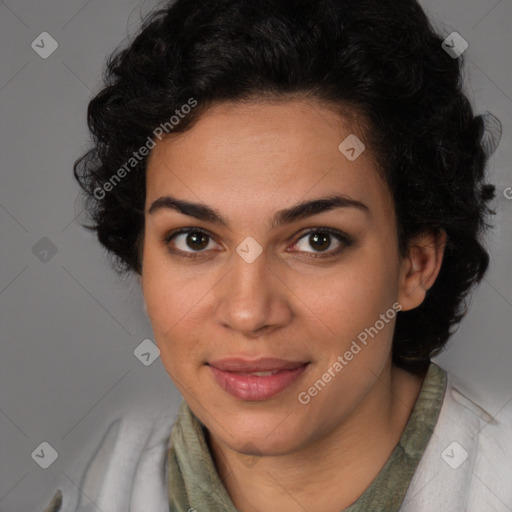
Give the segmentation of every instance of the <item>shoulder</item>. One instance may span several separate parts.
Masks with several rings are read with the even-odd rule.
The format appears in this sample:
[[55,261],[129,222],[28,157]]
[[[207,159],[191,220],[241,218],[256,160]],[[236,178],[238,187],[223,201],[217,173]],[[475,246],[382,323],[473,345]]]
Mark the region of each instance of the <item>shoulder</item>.
[[469,386],[468,380],[452,376],[451,394],[454,402],[469,412],[477,424],[476,432],[472,432],[474,442],[471,454],[467,455],[472,457],[471,464],[471,481],[468,493],[468,512],[477,512],[483,508],[490,511],[512,510],[512,394],[508,395],[502,393],[496,396],[486,396]]
[[168,501],[165,477],[165,460],[170,434],[177,414],[176,407],[171,411],[164,411],[159,408],[146,409],[128,412],[109,419],[92,451],[86,454],[87,462],[82,472],[74,482],[63,480],[54,494],[46,508],[41,507],[41,512],[82,512],[94,505],[94,510],[110,511],[127,510],[142,511],[147,507],[153,511],[165,510]]
[[447,386],[438,419],[430,440],[413,477],[401,511],[411,511],[420,512],[434,509],[442,511],[460,510],[462,506],[466,512],[495,511],[510,510],[512,503],[512,489],[510,482],[512,471],[512,401],[483,395],[469,385],[468,380],[447,372]]

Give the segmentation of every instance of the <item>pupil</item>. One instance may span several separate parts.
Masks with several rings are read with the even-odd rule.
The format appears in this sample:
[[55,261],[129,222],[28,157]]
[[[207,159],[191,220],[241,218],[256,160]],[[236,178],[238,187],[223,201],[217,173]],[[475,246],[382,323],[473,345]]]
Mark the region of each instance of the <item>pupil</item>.
[[[311,235],[310,236],[310,242],[313,247],[317,249],[322,251],[327,249],[329,246],[329,239],[330,235],[326,233],[322,234],[320,233],[316,233]],[[317,247],[314,247],[316,243]]]
[[192,248],[197,250],[204,249],[207,245],[207,237],[205,234],[198,232],[192,232],[188,234],[187,239],[187,244]]

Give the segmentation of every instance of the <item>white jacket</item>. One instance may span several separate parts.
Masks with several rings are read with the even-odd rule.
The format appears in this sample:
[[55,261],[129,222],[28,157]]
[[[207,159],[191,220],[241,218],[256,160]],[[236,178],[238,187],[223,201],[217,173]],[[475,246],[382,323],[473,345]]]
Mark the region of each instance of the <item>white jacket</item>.
[[[407,512],[512,512],[512,399],[492,417],[487,404],[470,396],[462,381],[448,374],[446,392],[436,426],[411,482],[400,511]],[[169,512],[164,460],[170,433],[176,415],[141,415],[134,412],[112,421],[98,449],[91,459],[79,485],[81,492],[67,480],[61,484],[64,500],[62,508],[48,508],[47,511],[75,512]],[[95,500],[93,504],[87,497]]]

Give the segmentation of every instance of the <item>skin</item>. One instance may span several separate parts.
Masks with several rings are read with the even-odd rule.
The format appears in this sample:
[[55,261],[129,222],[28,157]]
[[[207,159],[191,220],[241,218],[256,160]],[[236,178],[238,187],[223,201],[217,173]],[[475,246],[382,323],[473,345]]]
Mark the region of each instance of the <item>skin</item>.
[[[271,510],[336,512],[357,500],[384,465],[403,433],[425,376],[415,376],[391,364],[391,344],[396,316],[305,406],[296,399],[327,371],[364,329],[371,326],[398,301],[404,311],[420,306],[440,270],[446,238],[425,234],[415,239],[406,258],[398,257],[396,223],[392,198],[377,172],[376,161],[369,147],[354,161],[349,161],[337,147],[351,133],[364,140],[364,134],[329,106],[312,100],[296,98],[283,101],[263,101],[244,104],[224,103],[212,106],[190,131],[163,139],[151,152],[147,168],[146,217],[141,286],[163,364],[194,413],[208,429],[208,441],[216,467],[235,506],[243,512],[261,512]],[[275,397],[258,402],[235,399],[218,386],[205,362],[231,356],[247,358],[274,357],[312,363],[298,381]],[[369,215],[355,208],[337,208],[270,230],[273,213],[301,202],[335,193],[345,194],[369,207]],[[151,203],[166,193],[183,200],[207,204],[218,211],[229,223],[229,228],[187,216],[171,208],[148,213]],[[305,233],[306,229],[328,227],[349,234],[355,242],[348,246],[330,236],[325,253]],[[163,240],[170,232],[189,227],[205,229],[213,235],[201,246],[188,243],[186,233],[166,244]],[[250,235],[264,251],[250,264],[238,255],[235,249]],[[170,248],[188,255],[200,253],[196,260],[171,254]],[[334,252],[341,247],[341,253],[330,257],[310,257]]]

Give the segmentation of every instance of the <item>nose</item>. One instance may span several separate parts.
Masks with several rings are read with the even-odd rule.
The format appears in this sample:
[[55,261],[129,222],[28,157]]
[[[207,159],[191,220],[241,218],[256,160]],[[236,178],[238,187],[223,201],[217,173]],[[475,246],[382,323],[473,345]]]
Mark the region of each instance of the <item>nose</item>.
[[264,251],[253,261],[249,263],[236,253],[233,254],[233,262],[231,268],[225,277],[216,288],[215,321],[225,328],[249,338],[256,338],[262,335],[266,335],[287,324],[293,316],[289,300],[289,291],[275,271],[271,267]]

